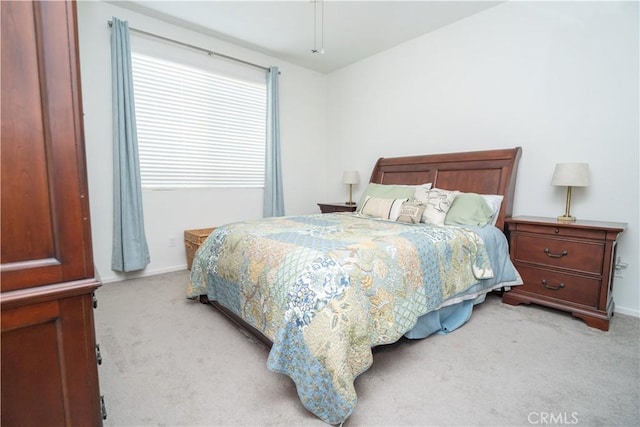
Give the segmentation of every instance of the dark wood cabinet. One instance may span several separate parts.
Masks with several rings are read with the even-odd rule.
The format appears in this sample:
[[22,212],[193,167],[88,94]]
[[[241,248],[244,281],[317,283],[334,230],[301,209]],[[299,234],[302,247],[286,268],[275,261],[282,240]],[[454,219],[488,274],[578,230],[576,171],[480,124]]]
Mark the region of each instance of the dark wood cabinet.
[[356,209],[356,204],[350,204],[344,203],[337,202],[333,203],[317,203],[322,213],[345,212],[354,212]]
[[627,224],[610,222],[590,221],[560,222],[553,218],[530,217],[512,217],[506,220],[509,234],[511,259],[522,277],[524,285],[514,287],[503,295],[503,302],[514,305],[522,303],[534,303],[570,312],[575,316],[582,319],[590,326],[607,331],[614,307],[612,295],[613,272],[617,238],[624,230]]
[[1,300],[1,425],[102,425],[93,312],[93,294],[99,284],[94,277],[84,144],[78,52],[76,5],[72,2],[1,2],[1,13],[1,224],[0,278]]

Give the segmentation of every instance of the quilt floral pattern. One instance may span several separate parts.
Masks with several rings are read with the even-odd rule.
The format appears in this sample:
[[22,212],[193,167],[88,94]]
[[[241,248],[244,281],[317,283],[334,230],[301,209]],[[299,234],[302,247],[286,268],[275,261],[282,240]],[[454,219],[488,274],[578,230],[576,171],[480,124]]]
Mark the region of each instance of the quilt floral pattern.
[[288,375],[295,382],[300,400],[307,409],[329,424],[341,424],[354,410],[357,400],[354,379],[372,365],[372,347],[395,342],[415,325],[418,317],[438,308],[448,298],[462,293],[480,280],[493,276],[486,248],[478,234],[463,228],[422,224],[408,224],[360,217],[352,214],[337,213],[275,218],[231,224],[217,228],[196,253],[186,296],[193,299],[203,294],[227,307],[273,341],[267,364],[270,370]]

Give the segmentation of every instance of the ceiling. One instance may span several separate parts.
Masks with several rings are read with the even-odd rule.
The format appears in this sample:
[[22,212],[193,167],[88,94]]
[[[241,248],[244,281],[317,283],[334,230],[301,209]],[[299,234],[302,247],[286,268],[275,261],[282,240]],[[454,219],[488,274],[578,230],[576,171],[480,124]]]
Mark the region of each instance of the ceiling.
[[[163,1],[111,1],[111,3],[245,47],[323,73],[331,72],[372,55],[501,3],[501,1],[349,1],[327,0],[316,4],[312,0],[266,1]],[[321,47],[321,27],[324,34],[324,54],[310,52],[314,47],[314,6],[316,10],[316,49]],[[322,8],[324,8],[324,25],[321,25]]]

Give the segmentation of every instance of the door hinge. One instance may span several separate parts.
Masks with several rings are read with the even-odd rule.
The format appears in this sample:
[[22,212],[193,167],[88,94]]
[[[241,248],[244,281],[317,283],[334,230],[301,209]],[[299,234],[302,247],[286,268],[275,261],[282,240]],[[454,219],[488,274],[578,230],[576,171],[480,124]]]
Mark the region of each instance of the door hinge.
[[104,395],[101,395],[100,397],[100,401],[101,415],[103,420],[106,420],[107,418],[107,414],[106,407],[104,399]]

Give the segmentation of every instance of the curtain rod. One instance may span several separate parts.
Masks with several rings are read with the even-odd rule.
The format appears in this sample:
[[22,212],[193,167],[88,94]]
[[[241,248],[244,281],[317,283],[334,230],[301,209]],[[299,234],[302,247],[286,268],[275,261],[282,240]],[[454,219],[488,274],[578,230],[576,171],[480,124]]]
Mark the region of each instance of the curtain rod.
[[[203,52],[211,56],[216,56],[237,62],[250,66],[261,69],[265,71],[271,70],[267,67],[266,67],[237,58],[223,54],[193,45],[172,39],[152,33],[134,28],[129,26],[129,30],[135,32],[163,40],[168,42],[186,47]],[[112,27],[113,23],[110,19],[107,23],[109,27]]]

